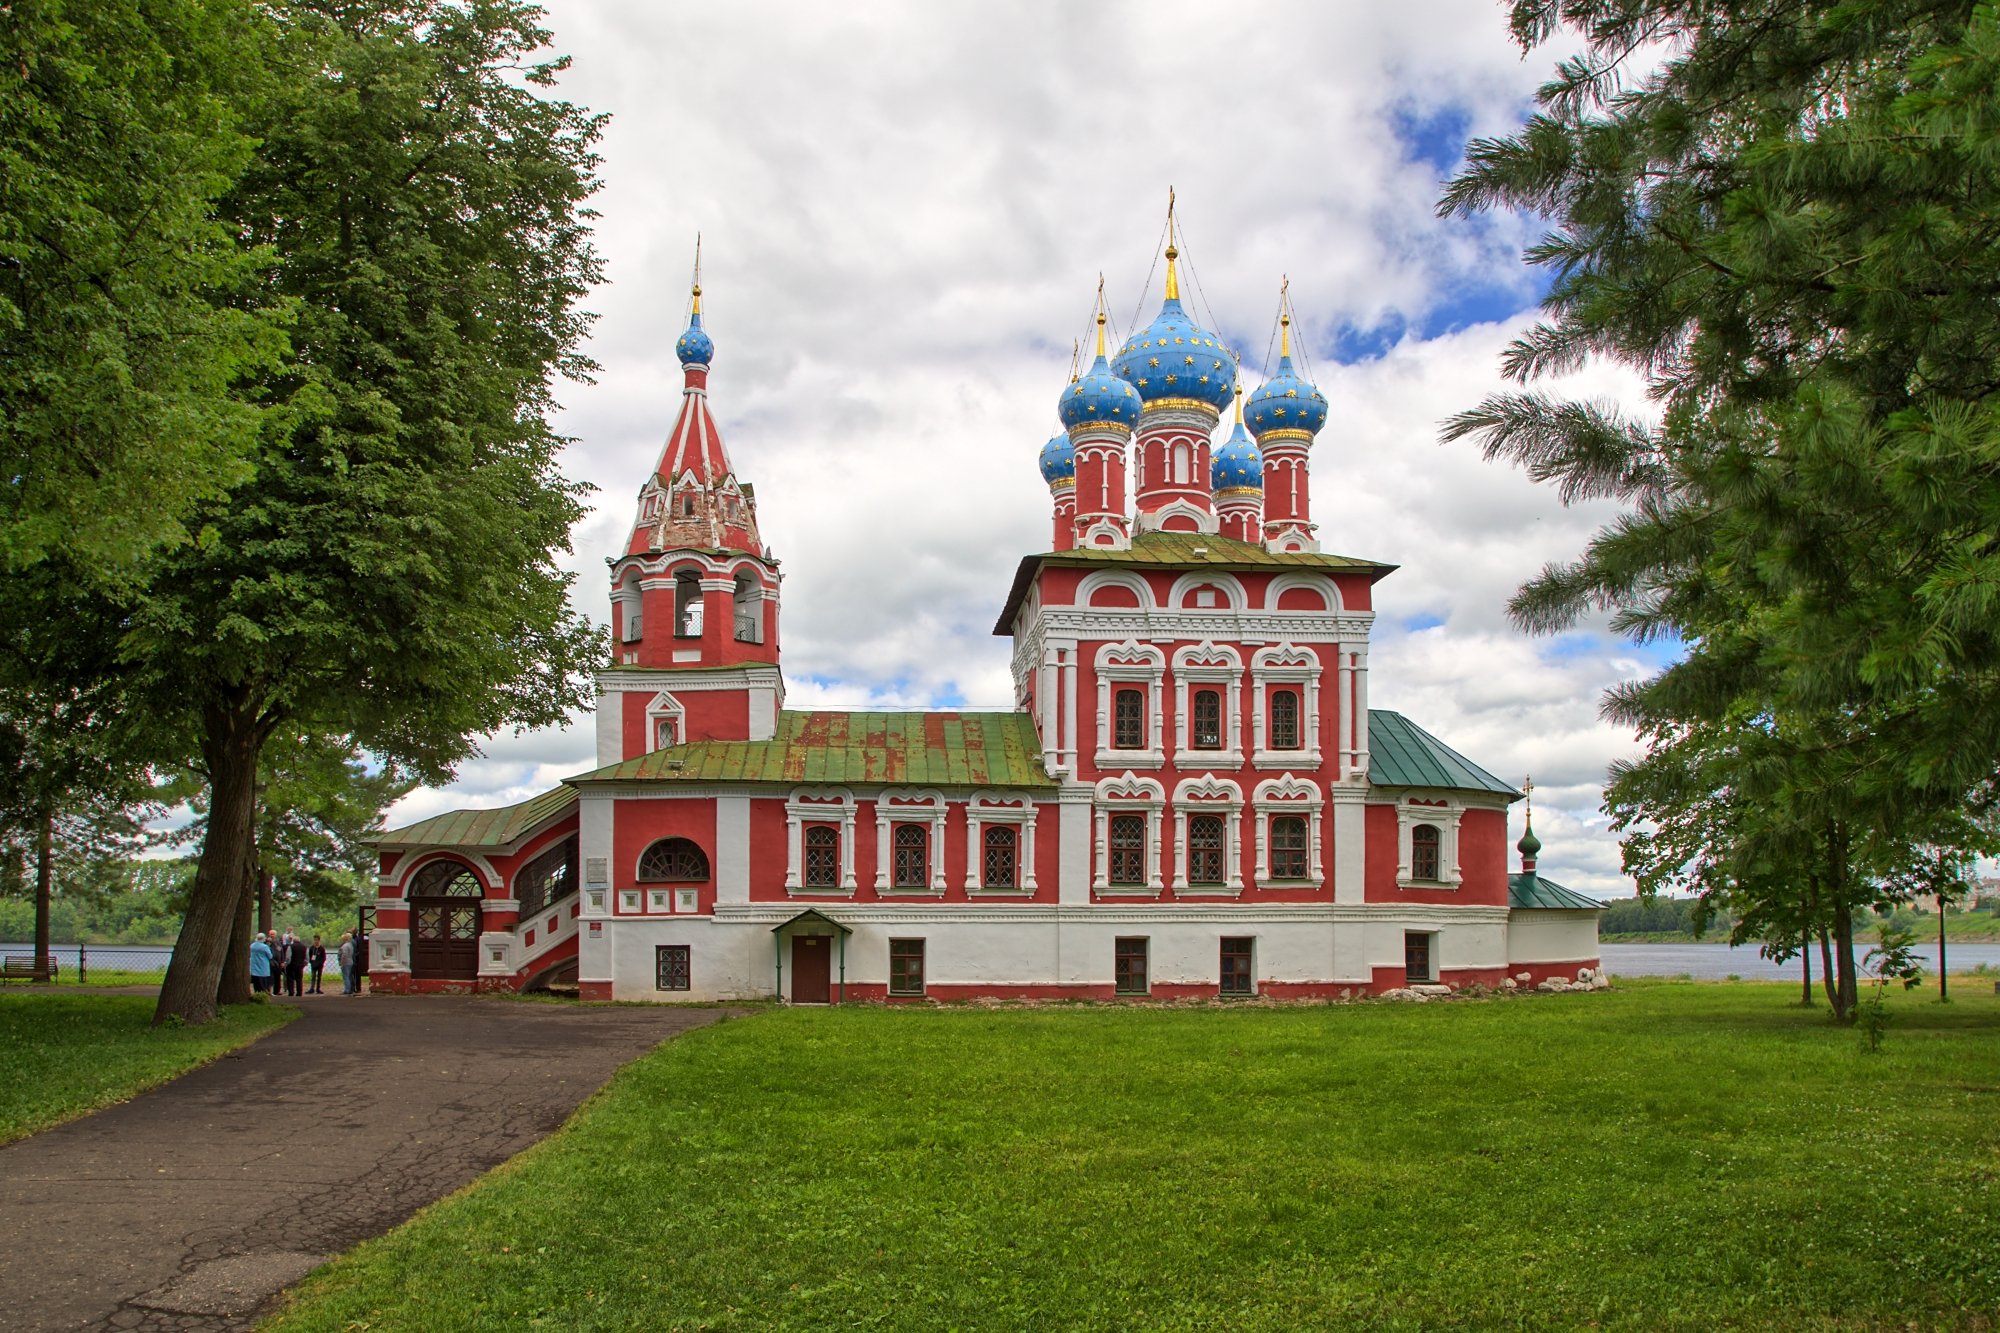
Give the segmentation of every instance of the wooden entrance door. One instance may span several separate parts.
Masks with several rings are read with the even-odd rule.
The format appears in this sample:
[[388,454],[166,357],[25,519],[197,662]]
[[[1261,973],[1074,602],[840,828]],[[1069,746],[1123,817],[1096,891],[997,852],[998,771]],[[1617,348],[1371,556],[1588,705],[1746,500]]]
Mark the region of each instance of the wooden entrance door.
[[798,1003],[826,1004],[830,1002],[831,958],[831,937],[798,935],[792,938],[792,1002]]
[[478,968],[478,944],[481,927],[480,900],[457,897],[411,899],[411,974],[418,978],[462,980],[476,979]]

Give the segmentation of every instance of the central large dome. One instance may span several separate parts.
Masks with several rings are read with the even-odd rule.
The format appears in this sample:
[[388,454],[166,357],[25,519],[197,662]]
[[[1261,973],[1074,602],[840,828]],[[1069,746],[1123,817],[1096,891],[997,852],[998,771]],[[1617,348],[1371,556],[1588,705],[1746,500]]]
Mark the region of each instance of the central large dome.
[[1186,312],[1179,299],[1174,263],[1178,253],[1170,246],[1168,250],[1167,296],[1156,319],[1126,342],[1112,365],[1114,372],[1132,385],[1146,404],[1169,400],[1192,400],[1219,411],[1231,401],[1236,380],[1235,359],[1217,335],[1200,327]]

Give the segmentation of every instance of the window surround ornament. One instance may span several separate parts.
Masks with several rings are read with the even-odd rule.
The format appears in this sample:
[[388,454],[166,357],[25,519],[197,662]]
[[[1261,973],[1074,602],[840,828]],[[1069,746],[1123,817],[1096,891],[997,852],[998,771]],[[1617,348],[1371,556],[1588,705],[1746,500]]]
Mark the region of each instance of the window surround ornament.
[[[1287,643],[1261,649],[1252,658],[1253,767],[1264,769],[1317,769],[1322,764],[1320,698],[1320,681],[1323,670],[1319,657],[1310,647]],[[1302,694],[1300,724],[1302,748],[1278,750],[1270,747],[1270,695],[1273,687],[1298,686]]]
[[[685,711],[681,703],[670,694],[662,691],[648,704],[645,714],[645,722],[648,753],[686,742],[687,737]],[[661,737],[662,723],[671,724],[673,740],[663,743]]]
[[[1032,799],[1023,793],[993,792],[975,794],[968,803],[966,812],[968,857],[965,884],[970,895],[1031,896],[1037,889],[1034,858],[1037,809]],[[984,829],[989,825],[1013,825],[1017,832],[1015,885],[989,888],[984,882]]]
[[[1160,857],[1161,830],[1165,794],[1160,782],[1128,771],[1118,777],[1106,778],[1095,784],[1095,855],[1092,891],[1104,896],[1158,896],[1163,887]],[[1124,813],[1143,815],[1146,821],[1145,882],[1142,886],[1110,884],[1110,816]]]
[[[1205,775],[1180,781],[1173,793],[1176,853],[1172,886],[1177,896],[1239,896],[1243,889],[1241,843],[1241,817],[1244,803],[1241,788],[1234,780]],[[1192,883],[1190,876],[1189,820],[1195,815],[1216,815],[1222,818],[1224,838],[1223,849],[1224,881],[1221,885]]]
[[[713,863],[706,851],[693,839],[677,835],[668,835],[652,840],[641,852],[635,864],[634,881],[641,884],[699,884],[709,882],[713,874]],[[649,871],[648,861],[653,859],[656,851],[661,854]],[[691,873],[698,868],[700,874]]]
[[[857,885],[854,864],[856,808],[852,792],[844,788],[797,788],[786,802],[788,859],[785,886],[788,893],[812,896],[853,896]],[[806,823],[837,824],[840,835],[840,874],[838,887],[806,886],[804,880],[803,828]]]
[[[878,893],[886,895],[940,896],[946,889],[944,855],[945,832],[948,809],[944,793],[935,789],[891,788],[881,792],[876,799],[876,859],[874,887]],[[899,886],[895,885],[893,850],[894,828],[898,824],[922,824],[927,826],[929,837],[927,886]]]
[[[1406,794],[1396,802],[1398,833],[1397,887],[1407,889],[1455,890],[1462,886],[1459,841],[1460,821],[1466,807],[1458,800],[1446,794]],[[1439,866],[1442,878],[1434,880],[1415,878],[1413,829],[1422,824],[1434,825],[1439,835]]]
[[[1323,880],[1323,825],[1324,795],[1315,783],[1289,774],[1278,778],[1268,779],[1258,784],[1253,793],[1256,830],[1256,879],[1259,887],[1296,887],[1303,883],[1317,887]],[[1305,881],[1274,879],[1271,872],[1271,822],[1273,817],[1287,815],[1304,816],[1307,829],[1307,876]]]
[[[1243,662],[1234,648],[1206,641],[1176,650],[1173,659],[1175,682],[1179,762],[1188,767],[1200,766],[1220,768],[1241,768],[1243,760],[1241,694],[1243,679]],[[1220,749],[1195,751],[1192,704],[1195,688],[1203,686],[1222,689],[1222,744]]]
[[[1163,680],[1167,661],[1159,648],[1129,640],[1105,645],[1098,650],[1094,663],[1097,687],[1097,766],[1106,769],[1158,768],[1164,765]],[[1147,745],[1137,750],[1112,748],[1111,694],[1115,684],[1138,685],[1146,694]]]
[[[408,881],[404,898],[429,897],[461,897],[471,899],[485,899],[489,886],[498,888],[499,880],[489,867],[475,867],[471,860],[454,854],[446,853],[425,858]],[[468,881],[473,888],[472,892],[463,891],[462,885]],[[487,871],[482,877],[481,868]]]

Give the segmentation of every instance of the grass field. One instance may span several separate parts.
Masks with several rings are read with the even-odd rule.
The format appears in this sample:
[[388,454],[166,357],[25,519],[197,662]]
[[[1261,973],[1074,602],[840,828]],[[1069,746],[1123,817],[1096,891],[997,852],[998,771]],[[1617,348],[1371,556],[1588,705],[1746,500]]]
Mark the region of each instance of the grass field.
[[2000,1002],[1986,995],[1944,1006],[1904,996],[1882,1052],[1794,1006],[1786,986],[1654,984],[1601,993],[1414,1006],[854,1009],[776,1011],[688,1035],[626,1069],[560,1135],[323,1271],[272,1327],[283,1330],[907,1328],[911,1329],[1992,1328],[2000,1290]]
[[182,1074],[291,1020],[297,1011],[273,1005],[230,1006],[216,1022],[200,1027],[152,1029],[150,1025],[155,1006],[153,997],[0,991],[0,1143],[8,1142],[125,1098]]

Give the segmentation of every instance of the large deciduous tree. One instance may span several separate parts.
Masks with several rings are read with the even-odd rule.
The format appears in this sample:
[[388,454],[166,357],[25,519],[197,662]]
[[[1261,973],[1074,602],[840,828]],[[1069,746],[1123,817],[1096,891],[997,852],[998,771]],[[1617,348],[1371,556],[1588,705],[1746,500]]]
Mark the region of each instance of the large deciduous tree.
[[276,729],[338,734],[423,776],[441,776],[491,729],[556,722],[584,700],[584,672],[598,654],[595,632],[567,606],[568,577],[555,567],[586,490],[558,473],[552,383],[593,369],[577,349],[588,322],[576,303],[599,275],[587,228],[601,120],[549,92],[564,62],[539,56],[548,38],[535,9],[505,0],[326,2],[282,5],[273,76],[244,119],[260,144],[221,208],[239,234],[274,254],[268,284],[297,308],[285,366],[256,385],[268,424],[254,456],[255,476],[198,513],[198,541],[163,554],[129,616],[122,647],[132,688],[153,708],[187,717],[210,785],[206,839],[156,1018],[210,1019],[237,910],[255,865],[253,829],[260,758]]
[[[1822,906],[1843,942],[1861,881],[1893,869],[1940,819],[1991,795],[2000,738],[2000,217],[2000,17],[1990,5],[1927,0],[1516,0],[1511,29],[1525,50],[1559,38],[1581,43],[1539,94],[1539,110],[1515,137],[1475,142],[1439,207],[1448,214],[1514,207],[1551,218],[1552,230],[1528,255],[1552,274],[1542,322],[1508,349],[1504,367],[1525,386],[1451,419],[1445,430],[1558,485],[1564,500],[1615,497],[1626,509],[1575,561],[1547,567],[1513,599],[1516,621],[1535,631],[1561,631],[1604,609],[1621,632],[1685,645],[1675,665],[1610,697],[1606,710],[1653,739],[1652,770],[1618,778],[1624,818],[1685,817],[1687,792],[1729,793],[1738,808],[1693,830],[1678,852],[1714,856],[1742,892],[1761,884],[1773,912],[1814,860],[1844,882]],[[1658,419],[1561,398],[1531,383],[1597,357],[1621,361],[1647,376]],[[1836,965],[1843,1011],[1854,997],[1851,944]],[[1795,842],[1789,861],[1760,854],[1780,823]],[[1751,788],[1783,796],[1778,807],[1742,808]],[[1642,862],[1667,844],[1640,842]]]

